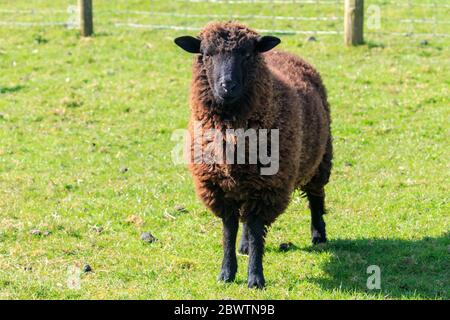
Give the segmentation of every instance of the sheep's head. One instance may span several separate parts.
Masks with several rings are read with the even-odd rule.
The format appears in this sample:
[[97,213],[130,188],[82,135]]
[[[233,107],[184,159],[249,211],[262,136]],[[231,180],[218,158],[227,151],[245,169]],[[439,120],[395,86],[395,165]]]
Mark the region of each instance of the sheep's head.
[[254,31],[241,24],[229,22],[227,23],[213,23],[206,26],[200,33],[197,38],[186,36],[180,37],[175,39],[175,43],[184,50],[188,52],[201,55],[199,61],[203,64],[213,96],[217,103],[226,106],[231,106],[239,103],[249,89],[249,85],[255,75],[255,71],[261,61],[260,54],[273,48],[280,43],[280,39],[272,36],[261,36]]

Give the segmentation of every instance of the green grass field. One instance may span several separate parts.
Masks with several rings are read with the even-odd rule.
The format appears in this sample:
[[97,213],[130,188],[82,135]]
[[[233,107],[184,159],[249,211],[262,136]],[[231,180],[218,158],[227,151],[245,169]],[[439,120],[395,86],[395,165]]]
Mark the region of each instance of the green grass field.
[[[310,216],[305,200],[296,193],[289,208],[272,227],[269,233],[264,264],[267,288],[262,291],[246,289],[247,256],[238,256],[239,268],[236,283],[226,285],[216,282],[221,260],[221,222],[205,209],[195,196],[190,175],[183,165],[172,165],[171,152],[177,142],[171,140],[173,130],[187,127],[191,56],[178,49],[172,42],[174,37],[193,32],[139,29],[115,26],[117,22],[152,23],[152,16],[102,12],[108,8],[108,1],[96,1],[96,37],[81,40],[76,31],[59,26],[0,27],[0,299],[392,299],[450,299],[449,117],[450,87],[449,38],[424,36],[407,37],[367,33],[365,46],[344,48],[341,35],[316,35],[317,42],[305,42],[306,35],[281,35],[281,48],[301,55],[319,69],[327,87],[332,110],[335,153],[334,170],[327,191],[329,244],[317,249],[311,248],[309,232]],[[7,1],[0,3],[0,21],[67,21],[67,13],[32,14],[8,12],[20,9],[66,9],[73,1]],[[287,21],[264,22],[249,20],[258,28],[316,29],[320,26]],[[200,3],[190,12],[223,13],[253,9]],[[367,270],[371,264],[381,267],[381,290],[367,290]],[[306,16],[341,14],[341,9],[305,5],[298,9]],[[183,12],[188,9],[188,3],[152,1],[154,10]],[[123,1],[108,9],[135,10],[149,9],[145,1]],[[257,13],[295,14],[287,6],[257,5]],[[82,268],[88,263],[94,271],[81,274],[81,288],[67,286],[74,270]],[[386,1],[379,2],[386,15],[405,19],[415,17],[396,7],[384,11]],[[189,21],[181,17],[158,17],[157,24],[188,25]],[[159,241],[146,244],[139,239],[143,231],[150,231]],[[323,29],[338,30],[342,22],[322,23]],[[281,252],[278,248],[282,242],[293,242],[293,250]],[[441,19],[449,19],[449,8],[438,11]],[[442,24],[437,31],[450,33],[449,24]],[[194,19],[192,25],[201,26],[206,20]],[[174,210],[177,205],[185,206],[186,212]],[[406,31],[406,27],[399,25],[397,31]],[[42,235],[31,234],[37,228]]]

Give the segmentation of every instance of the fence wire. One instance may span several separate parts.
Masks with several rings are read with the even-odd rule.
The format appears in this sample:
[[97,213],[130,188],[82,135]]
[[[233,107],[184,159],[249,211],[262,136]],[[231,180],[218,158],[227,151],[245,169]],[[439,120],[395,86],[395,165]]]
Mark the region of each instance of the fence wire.
[[[94,23],[97,31],[112,28],[197,31],[208,22],[214,20],[236,20],[248,24],[261,32],[285,34],[337,35],[343,33],[344,0],[171,0],[144,0],[135,2],[121,1],[110,1],[94,2]],[[450,0],[403,0],[399,1],[375,0],[365,2],[365,21],[364,32],[367,36],[374,35],[381,37],[386,36],[427,36],[441,38],[450,38]],[[31,0],[29,1],[8,1],[0,3],[0,28],[6,28],[48,26],[72,28],[78,28],[76,0],[57,1],[43,0]]]

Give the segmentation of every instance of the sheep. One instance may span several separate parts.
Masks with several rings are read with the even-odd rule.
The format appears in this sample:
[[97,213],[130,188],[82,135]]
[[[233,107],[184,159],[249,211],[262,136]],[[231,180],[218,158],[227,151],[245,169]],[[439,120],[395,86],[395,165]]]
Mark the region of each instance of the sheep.
[[[265,240],[268,228],[287,207],[294,191],[298,188],[307,197],[311,213],[311,235],[313,244],[323,243],[327,241],[324,218],[325,210],[324,202],[325,196],[324,187],[328,182],[332,165],[332,140],[330,126],[330,114],[326,91],[319,74],[311,65],[295,55],[281,51],[271,50],[282,41],[275,36],[263,36],[242,24],[235,22],[213,22],[205,26],[197,37],[183,36],[175,39],[175,43],[187,52],[196,54],[193,64],[193,76],[190,92],[190,112],[188,150],[191,154],[189,168],[192,174],[197,195],[214,214],[223,220],[223,258],[219,281],[233,282],[237,271],[236,240],[240,219],[243,224],[242,237],[239,246],[239,252],[249,256],[248,269],[248,288],[261,288],[265,286],[263,271],[263,259]],[[259,169],[265,166],[258,160],[257,164],[210,163],[192,157],[197,142],[202,148],[209,149],[225,142],[215,138],[196,140],[191,137],[197,123],[202,129],[223,132],[232,129],[278,129],[279,169],[274,175],[262,175]]]

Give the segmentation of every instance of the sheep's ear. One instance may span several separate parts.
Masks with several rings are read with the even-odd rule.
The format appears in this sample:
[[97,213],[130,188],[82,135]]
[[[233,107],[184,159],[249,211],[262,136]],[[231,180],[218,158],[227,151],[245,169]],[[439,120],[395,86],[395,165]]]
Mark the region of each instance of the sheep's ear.
[[257,39],[256,46],[256,50],[259,52],[265,52],[270,50],[277,46],[281,41],[279,38],[272,36],[262,36]]
[[182,36],[175,39],[174,40],[175,44],[176,44],[181,48],[186,51],[190,53],[200,53],[200,48],[201,40],[198,39],[191,36]]

